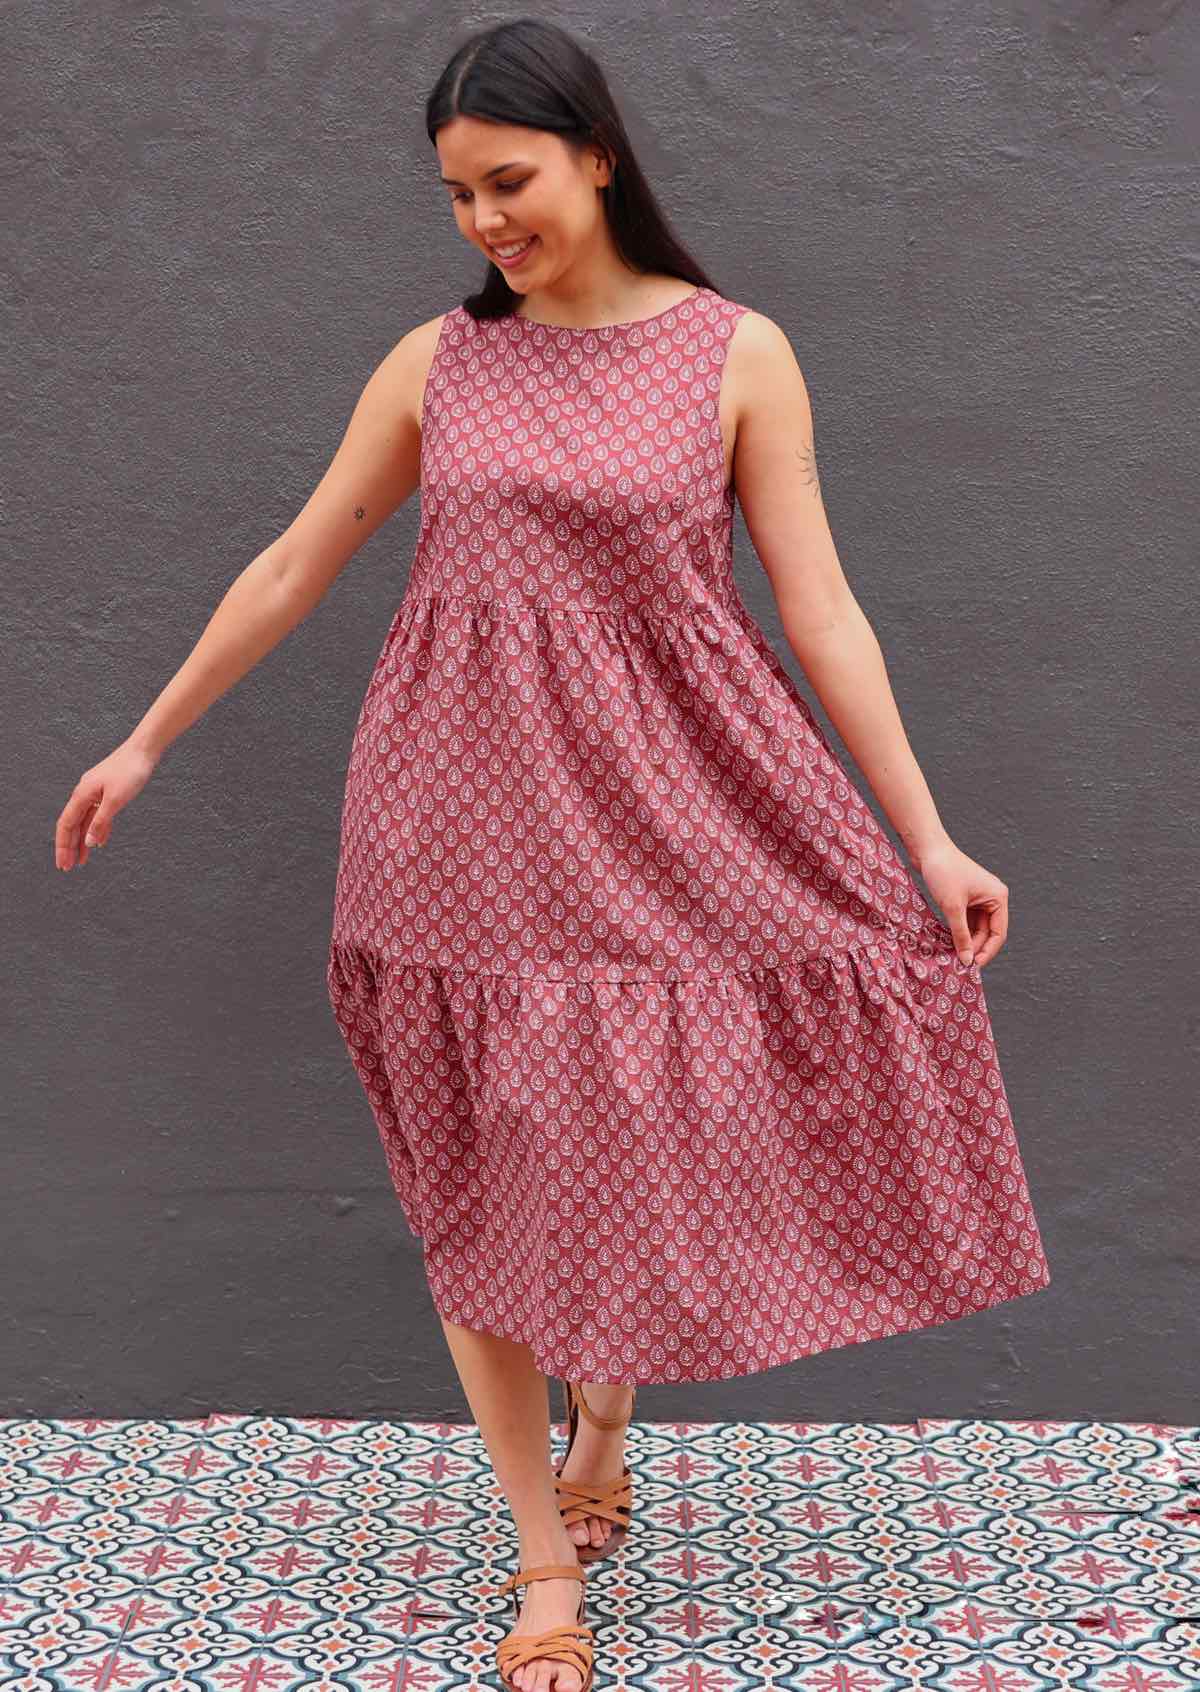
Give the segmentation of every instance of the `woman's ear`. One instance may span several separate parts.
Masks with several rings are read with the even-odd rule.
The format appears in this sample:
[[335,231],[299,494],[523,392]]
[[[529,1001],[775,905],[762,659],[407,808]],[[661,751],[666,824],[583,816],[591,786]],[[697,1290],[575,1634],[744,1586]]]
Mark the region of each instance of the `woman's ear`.
[[616,169],[616,158],[600,145],[593,148],[596,162],[601,167],[601,175],[597,182],[597,187],[604,187],[610,185]]

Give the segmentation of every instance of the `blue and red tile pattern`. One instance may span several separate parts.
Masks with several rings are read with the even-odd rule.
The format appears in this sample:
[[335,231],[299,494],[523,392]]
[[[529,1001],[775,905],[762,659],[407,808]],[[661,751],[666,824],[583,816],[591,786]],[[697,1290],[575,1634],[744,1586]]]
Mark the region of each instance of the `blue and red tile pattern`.
[[[635,1476],[635,1523],[623,1550],[591,1571],[587,1617],[596,1632],[596,1692],[1196,1692],[1200,1684],[1200,1429],[1149,1424],[919,1420],[911,1424],[634,1423],[627,1448]],[[512,1525],[474,1425],[215,1415],[201,1421],[11,1421],[0,1423],[0,1688],[22,1692],[495,1692],[494,1644],[511,1625],[511,1601],[479,1595],[515,1569]]]

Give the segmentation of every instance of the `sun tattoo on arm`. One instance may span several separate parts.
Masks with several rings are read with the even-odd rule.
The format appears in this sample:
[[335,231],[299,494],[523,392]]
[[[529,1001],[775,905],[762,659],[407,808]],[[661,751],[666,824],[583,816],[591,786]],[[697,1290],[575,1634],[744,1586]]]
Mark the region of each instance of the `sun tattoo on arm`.
[[360,505],[355,507],[354,512],[355,519],[361,520],[365,514],[364,508]]
[[818,500],[822,499],[814,449],[811,444],[802,444],[795,450],[805,485],[813,490]]

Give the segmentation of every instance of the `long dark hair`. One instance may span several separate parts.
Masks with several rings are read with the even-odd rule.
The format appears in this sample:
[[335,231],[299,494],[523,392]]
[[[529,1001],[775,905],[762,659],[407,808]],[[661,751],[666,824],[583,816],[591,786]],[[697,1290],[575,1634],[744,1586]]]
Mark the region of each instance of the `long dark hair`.
[[[473,34],[456,50],[435,85],[426,105],[426,130],[432,144],[441,127],[459,115],[556,132],[575,150],[594,143],[603,147],[614,164],[610,182],[601,189],[606,218],[621,257],[638,272],[670,274],[715,291],[715,285],[673,233],[639,165],[601,69],[593,57],[563,28],[540,19],[524,16]],[[464,309],[477,319],[509,316],[520,297],[509,287],[501,267],[489,262],[481,291],[463,300]]]

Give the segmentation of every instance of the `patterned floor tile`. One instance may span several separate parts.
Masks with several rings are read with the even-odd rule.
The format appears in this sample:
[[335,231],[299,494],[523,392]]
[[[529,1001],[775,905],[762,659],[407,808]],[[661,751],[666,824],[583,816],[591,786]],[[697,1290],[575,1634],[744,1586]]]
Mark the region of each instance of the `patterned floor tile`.
[[[1193,1692],[1200,1686],[1200,1429],[1141,1424],[919,1419],[912,1424],[634,1423],[628,1447],[635,1480],[635,1527],[621,1553],[592,1572],[587,1618],[597,1633],[597,1692]],[[482,1594],[514,1569],[515,1535],[474,1426],[213,1414],[201,1421],[11,1421],[0,1424],[0,1686],[11,1692],[440,1692],[498,1688],[493,1646],[512,1624],[512,1603]]]

